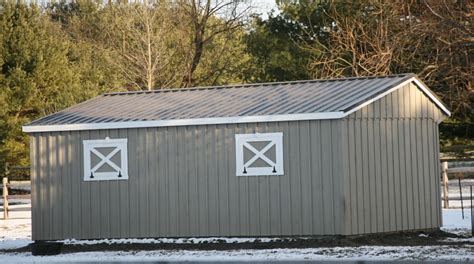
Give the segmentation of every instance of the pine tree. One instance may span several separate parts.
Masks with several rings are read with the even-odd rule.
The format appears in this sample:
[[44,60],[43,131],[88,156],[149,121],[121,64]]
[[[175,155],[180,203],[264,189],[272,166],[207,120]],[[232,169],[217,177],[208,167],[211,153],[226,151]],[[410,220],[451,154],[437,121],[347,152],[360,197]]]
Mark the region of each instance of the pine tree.
[[54,23],[46,12],[35,4],[27,4],[7,2],[0,4],[0,25],[2,29],[0,37],[0,102],[2,106],[0,110],[0,173],[4,172],[4,164],[8,163],[13,166],[18,165],[23,166],[28,165],[28,137],[21,130],[21,126],[37,118],[63,109],[74,104],[97,95],[102,92],[116,88],[113,75],[106,72],[100,64],[102,55],[95,52],[92,46],[82,43],[73,43],[69,37],[62,31],[59,23]]

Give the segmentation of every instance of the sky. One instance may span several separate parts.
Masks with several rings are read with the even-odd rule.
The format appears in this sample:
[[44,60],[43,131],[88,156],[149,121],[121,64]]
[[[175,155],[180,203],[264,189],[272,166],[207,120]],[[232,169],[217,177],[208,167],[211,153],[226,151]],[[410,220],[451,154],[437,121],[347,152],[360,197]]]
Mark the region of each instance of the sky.
[[[276,4],[276,0],[232,0],[237,2],[237,13],[241,13],[244,11],[250,11],[249,14],[258,14],[264,19],[268,18],[268,13],[274,10],[274,14],[278,14],[278,9]],[[231,5],[228,9],[224,9],[216,15],[220,16],[224,16],[228,15],[227,13],[232,11],[235,6]],[[226,2],[221,0],[215,0],[220,3]],[[245,10],[249,8],[250,6],[250,10]]]
[[277,11],[277,8],[275,0],[253,0],[252,2],[252,6],[255,6],[254,10],[256,13],[260,13],[262,17],[264,19],[268,17],[268,11],[269,13],[272,9],[276,11]]

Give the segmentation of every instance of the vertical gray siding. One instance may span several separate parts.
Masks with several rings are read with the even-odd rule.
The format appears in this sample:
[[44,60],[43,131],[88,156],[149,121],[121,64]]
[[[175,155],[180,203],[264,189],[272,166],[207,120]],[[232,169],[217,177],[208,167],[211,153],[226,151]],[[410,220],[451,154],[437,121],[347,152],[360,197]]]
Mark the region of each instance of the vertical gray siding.
[[[201,236],[326,235],[344,233],[344,214],[341,169],[338,159],[342,146],[340,142],[342,122],[325,120],[229,125],[192,126],[73,132],[37,133],[31,139],[32,178],[33,190],[33,240],[76,238],[80,239],[103,238]],[[280,176],[239,177],[235,176],[235,133],[284,132],[284,166],[285,174]],[[129,180],[83,182],[83,158],[82,139],[101,139],[107,137],[116,138],[128,138]]]
[[342,141],[344,157],[347,170],[344,172],[346,201],[349,205],[345,210],[347,234],[360,234],[378,232],[386,232],[435,228],[440,227],[441,223],[439,184],[439,152],[438,123],[445,117],[413,83],[386,96],[354,113],[344,120]]

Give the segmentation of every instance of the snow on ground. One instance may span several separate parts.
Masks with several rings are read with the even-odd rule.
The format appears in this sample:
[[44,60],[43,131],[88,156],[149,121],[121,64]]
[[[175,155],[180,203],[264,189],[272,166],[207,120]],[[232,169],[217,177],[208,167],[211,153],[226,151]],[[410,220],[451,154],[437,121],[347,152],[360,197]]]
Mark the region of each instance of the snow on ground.
[[9,217],[8,221],[3,219],[3,207],[0,213],[0,249],[11,249],[23,247],[31,243],[31,206],[29,203],[25,203],[25,201],[15,201],[21,204],[19,204],[10,206]]
[[[258,239],[250,237],[207,237],[205,238],[161,238],[127,239],[111,239],[89,240],[62,240],[63,244],[81,245],[108,244],[131,244],[129,243],[138,244],[161,244],[165,243],[182,244],[200,244],[205,243],[209,244],[216,243],[229,243],[233,244],[238,243],[248,243],[257,242],[276,242],[282,240],[279,238],[269,238],[259,237]],[[297,238],[300,239],[306,239],[304,238]]]
[[124,252],[87,252],[67,254],[63,254],[55,256],[49,256],[33,257],[30,253],[8,254],[0,256],[0,260],[4,259],[10,262],[24,262],[22,261],[47,262],[87,261],[96,262],[97,260],[104,261],[204,261],[243,261],[278,260],[280,261],[291,260],[391,260],[395,259],[402,260],[473,260],[472,253],[472,248],[468,247],[454,248],[447,246],[391,247],[383,246],[385,247],[364,246],[362,247],[345,247],[323,248],[301,249],[282,249],[248,250],[208,251],[172,250],[142,251]]
[[[143,251],[116,251],[71,253],[54,256],[32,256],[30,252],[12,253],[0,253],[0,263],[25,262],[44,262],[89,261],[183,261],[213,261],[218,260],[241,261],[270,260],[342,260],[405,260],[409,259],[420,260],[474,260],[472,238],[446,238],[445,242],[465,242],[465,245],[457,246],[417,246],[413,247],[399,246],[377,246],[343,247],[312,248],[244,250],[165,250]],[[10,220],[0,220],[0,250],[14,249],[23,247],[31,243],[31,221],[30,204],[20,200],[16,205],[11,206]],[[254,238],[218,238],[166,239],[120,239],[87,241],[65,240],[65,244],[76,244],[81,245],[103,243],[198,243],[202,242],[215,243],[224,241],[228,243],[238,243],[253,242]],[[465,219],[462,220],[460,209],[443,209],[443,231],[465,234],[470,234],[470,211],[465,209]],[[276,238],[258,238],[263,242],[271,242]]]
[[[471,213],[470,208],[464,210],[464,220],[462,217],[462,209],[443,209],[443,225],[440,229],[447,232],[454,233],[459,235],[470,236],[471,234]],[[474,243],[474,237],[468,237],[466,238],[447,238],[443,241],[450,242],[469,242]]]
[[464,220],[462,217],[462,209],[443,209],[443,225],[441,230],[462,235],[467,235],[471,233],[471,213],[470,208],[466,208],[468,209],[464,209]]
[[[20,190],[31,191],[31,182],[29,181],[9,181],[9,188],[16,189],[16,190]],[[1,190],[3,187],[3,185],[1,185],[0,188]]]

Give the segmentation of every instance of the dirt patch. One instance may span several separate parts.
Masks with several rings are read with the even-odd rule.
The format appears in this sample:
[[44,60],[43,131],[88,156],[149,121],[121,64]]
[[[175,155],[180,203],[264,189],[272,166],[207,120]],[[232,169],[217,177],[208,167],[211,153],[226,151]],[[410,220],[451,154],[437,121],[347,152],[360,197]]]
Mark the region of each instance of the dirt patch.
[[[424,246],[447,245],[451,246],[474,245],[474,242],[456,241],[447,241],[446,238],[467,238],[462,236],[457,235],[438,230],[431,231],[407,232],[402,232],[387,234],[377,234],[354,236],[324,236],[300,238],[287,237],[283,238],[276,238],[270,242],[264,242],[257,239],[251,242],[239,242],[229,243],[224,240],[217,239],[195,243],[191,240],[185,243],[95,243],[90,245],[84,244],[63,244],[61,252],[65,253],[99,251],[130,251],[153,250],[228,250],[251,249],[303,248],[318,248],[372,246]],[[6,250],[2,252],[24,252],[31,251],[32,245],[21,248],[12,250]]]

